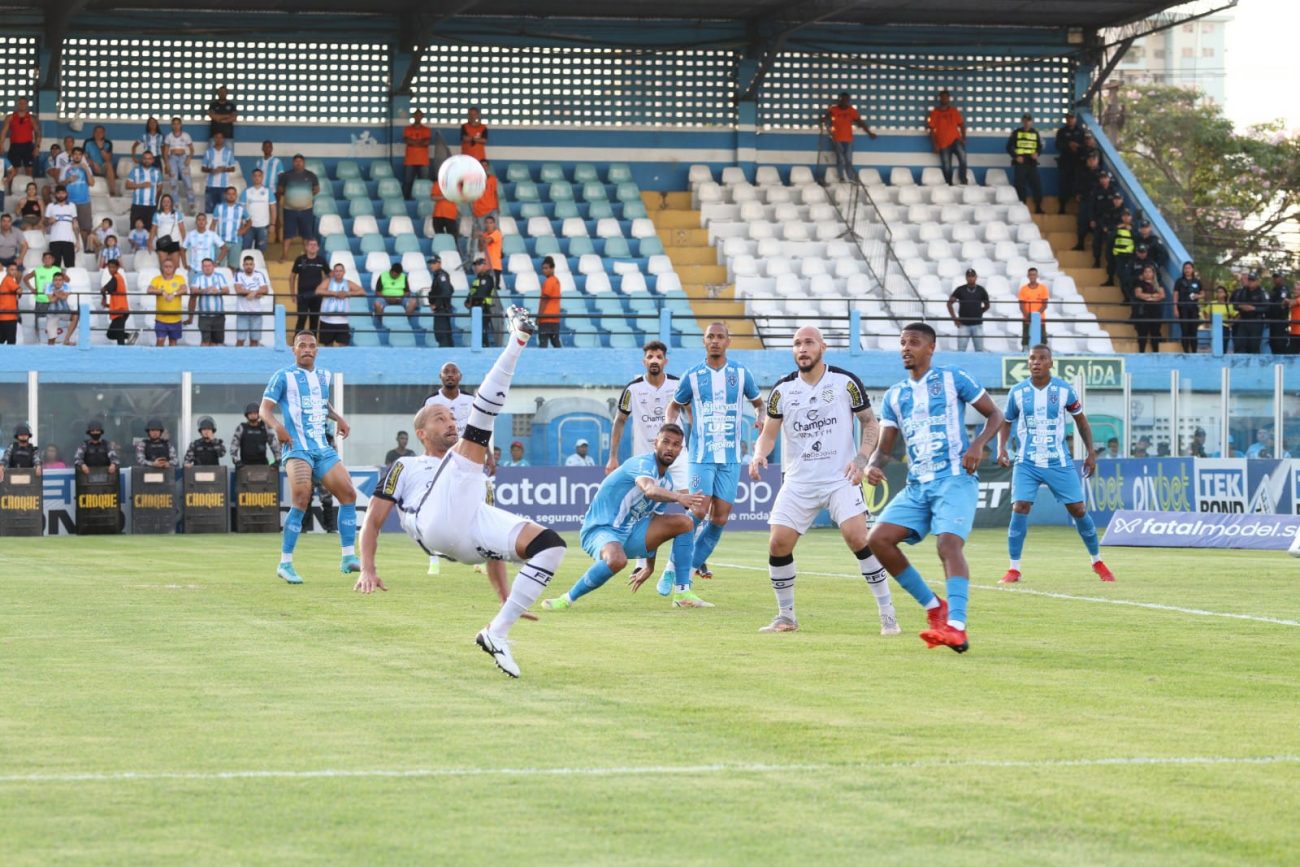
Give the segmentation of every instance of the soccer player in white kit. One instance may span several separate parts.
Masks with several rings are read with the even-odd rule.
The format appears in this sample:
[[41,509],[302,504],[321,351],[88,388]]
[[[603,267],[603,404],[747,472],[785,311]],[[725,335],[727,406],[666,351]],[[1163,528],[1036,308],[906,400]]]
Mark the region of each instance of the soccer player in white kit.
[[[628,383],[620,397],[611,437],[610,456],[605,468],[605,476],[609,475],[620,467],[619,448],[626,425],[630,418],[632,425],[632,457],[653,451],[656,438],[665,421],[666,408],[672,401],[680,379],[665,372],[667,360],[667,346],[659,341],[650,341],[644,345],[642,362],[646,372]],[[682,493],[688,489],[686,449],[684,447],[669,469],[668,477],[670,489]],[[670,596],[675,580],[675,570],[671,564],[665,568],[656,587],[660,596]],[[634,575],[639,575],[646,566],[646,559],[638,559]],[[649,576],[641,576],[642,582]]]
[[440,405],[424,406],[414,418],[415,433],[425,450],[425,455],[399,458],[389,469],[369,505],[360,538],[361,575],[353,589],[363,593],[387,589],[377,572],[376,555],[380,529],[393,508],[398,508],[401,526],[427,553],[467,563],[508,560],[523,562],[501,610],[476,637],[476,643],[511,678],[521,675],[510,649],[507,633],[541,594],[562,563],[566,546],[558,533],[486,503],[486,478],[483,472],[494,419],[504,405],[519,354],[535,328],[526,310],[514,306],[506,312],[511,334],[501,354],[476,392],[462,436],[450,409]]
[[[765,423],[754,448],[749,468],[750,479],[758,480],[779,434],[783,435],[782,462],[783,480],[770,514],[769,571],[778,606],[777,618],[759,631],[770,633],[792,632],[798,629],[794,606],[794,547],[822,509],[829,509],[877,602],[882,635],[900,634],[885,570],[868,546],[867,511],[860,487],[867,464],[879,437],[879,426],[861,382],[854,374],[823,362],[826,345],[819,328],[807,325],[794,333],[793,353],[798,370],[776,382],[768,398]],[[861,430],[860,446],[854,433],[855,417]]]
[[[468,394],[460,390],[462,375],[458,365],[453,362],[446,362],[439,371],[439,378],[442,386],[427,397],[424,406],[445,405],[452,411],[459,432],[463,432],[468,420],[473,398]],[[440,571],[440,561],[436,555],[430,555],[427,574],[436,576]],[[504,571],[494,570],[500,574],[504,584]]]

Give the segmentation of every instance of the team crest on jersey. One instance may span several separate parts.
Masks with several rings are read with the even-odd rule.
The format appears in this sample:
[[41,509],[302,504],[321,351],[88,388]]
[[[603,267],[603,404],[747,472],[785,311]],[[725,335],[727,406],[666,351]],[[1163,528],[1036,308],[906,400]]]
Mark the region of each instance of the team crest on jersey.
[[1059,404],[1059,395],[1056,390],[1052,390],[1049,394],[1048,401],[1050,406],[1055,407]]
[[733,388],[737,386],[738,381],[736,373],[734,370],[728,370],[727,377],[727,386]]
[[929,394],[934,397],[940,396],[942,392],[942,383],[938,378],[934,378],[929,382],[928,389]]
[[834,397],[833,388],[827,386],[822,392],[821,398],[824,403],[831,403]]

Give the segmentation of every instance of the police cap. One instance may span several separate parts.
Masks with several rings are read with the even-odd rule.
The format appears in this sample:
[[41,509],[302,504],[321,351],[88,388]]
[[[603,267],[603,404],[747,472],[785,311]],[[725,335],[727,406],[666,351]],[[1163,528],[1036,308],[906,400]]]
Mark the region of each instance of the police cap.
[[14,435],[15,439],[24,435],[31,436],[31,429],[29,425],[25,423],[21,423],[16,426]]
[[1258,272],[1252,271],[1247,274],[1247,279],[1251,281],[1258,281],[1260,278]]
[[101,433],[105,430],[102,422],[96,419],[94,419],[88,422],[86,430],[87,435],[97,431]]
[[1136,246],[1135,251],[1139,253],[1145,253],[1149,252],[1149,247],[1145,244],[1140,244]]
[[255,414],[260,413],[260,406],[256,403],[250,403],[245,406],[244,415]]
[[158,418],[150,418],[146,424],[146,431],[151,431],[155,430],[162,431],[165,429],[163,423]]
[[211,417],[205,416],[200,418],[198,424],[198,430],[201,431],[205,429],[209,429],[215,432],[217,428],[214,421]]

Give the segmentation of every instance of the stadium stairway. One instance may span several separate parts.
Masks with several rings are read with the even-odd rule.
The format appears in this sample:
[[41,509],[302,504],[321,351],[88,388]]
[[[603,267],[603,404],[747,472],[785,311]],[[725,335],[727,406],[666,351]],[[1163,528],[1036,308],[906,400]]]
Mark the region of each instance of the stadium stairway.
[[687,295],[700,327],[704,329],[711,322],[721,318],[728,322],[732,335],[731,347],[735,349],[761,349],[765,345],[756,330],[752,319],[745,318],[745,304],[734,297],[735,287],[728,279],[727,267],[718,263],[717,248],[710,244],[708,230],[703,227],[700,211],[692,208],[691,192],[663,192],[643,191],[642,200]]

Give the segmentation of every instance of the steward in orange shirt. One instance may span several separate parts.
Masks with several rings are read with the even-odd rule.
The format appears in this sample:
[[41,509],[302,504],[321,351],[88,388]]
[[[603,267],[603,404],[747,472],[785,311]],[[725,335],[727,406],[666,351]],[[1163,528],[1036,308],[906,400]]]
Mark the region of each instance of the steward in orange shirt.
[[857,126],[873,140],[877,138],[876,132],[871,131],[858,112],[851,104],[849,94],[845,92],[839,94],[837,102],[826,110],[821,122],[823,131],[829,130],[832,148],[835,156],[840,180],[847,181],[854,176],[852,150],[854,134],[853,127]]

